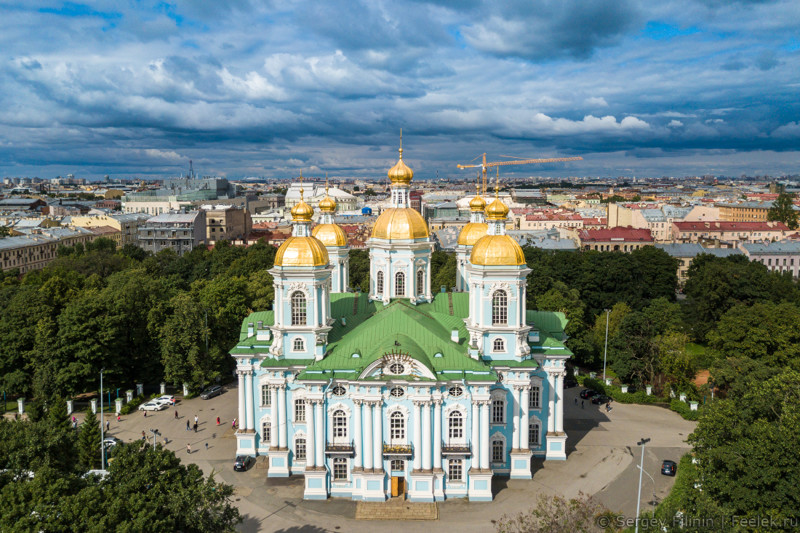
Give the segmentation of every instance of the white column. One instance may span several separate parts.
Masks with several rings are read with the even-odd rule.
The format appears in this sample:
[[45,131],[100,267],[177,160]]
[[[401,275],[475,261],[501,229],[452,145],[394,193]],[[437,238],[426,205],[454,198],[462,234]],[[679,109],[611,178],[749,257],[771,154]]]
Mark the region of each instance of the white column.
[[520,448],[519,441],[520,443],[520,431],[521,429],[519,412],[520,410],[520,389],[515,385],[512,389],[513,428],[512,444],[510,448],[515,449]]
[[279,419],[280,411],[278,401],[277,387],[271,385],[270,389],[271,405],[271,415],[270,448],[273,449],[277,448],[278,444]]
[[547,380],[548,378],[548,387],[549,391],[548,398],[548,418],[547,429],[548,433],[554,432],[555,422],[555,412],[554,408],[555,404],[555,388],[553,376],[552,374],[548,373]]
[[280,417],[278,426],[279,436],[279,446],[282,450],[287,448],[287,434],[288,430],[287,426],[286,391],[285,386],[283,385],[277,388],[278,396],[278,412]]
[[364,403],[364,426],[363,430],[364,440],[364,468],[370,471],[373,467],[373,445],[372,422],[372,403]]
[[480,436],[481,443],[480,466],[481,470],[489,470],[489,464],[489,406],[489,402],[482,402],[480,407],[481,417],[480,423],[481,437]]
[[416,402],[413,402],[413,415],[414,425],[413,448],[413,466],[414,470],[420,470],[422,467],[422,458],[421,435],[420,404]]
[[[246,411],[245,415],[244,426],[246,430],[253,430],[255,426],[254,425],[253,386],[252,371],[245,371],[245,378]],[[242,423],[240,420],[240,428],[242,427]]]
[[433,291],[431,287],[432,280],[431,275],[431,263],[429,259],[426,264],[426,274],[424,282],[429,291],[425,291],[426,296],[430,295],[432,296]]
[[479,430],[480,428],[479,407],[477,402],[473,401],[472,408],[471,426],[472,432],[471,438],[472,452],[472,468],[480,468],[479,464],[480,462],[480,434]]
[[362,404],[362,400],[355,400],[354,403],[354,460],[354,468],[362,468],[362,456],[363,452],[362,443],[362,427],[361,429]]
[[306,468],[313,468],[315,465],[315,425],[313,404],[311,400],[306,400],[306,423],[307,427],[306,450]]
[[555,431],[559,433],[563,432],[563,375],[559,375],[554,378],[556,384],[555,388],[556,398],[556,410]]
[[522,411],[520,429],[520,439],[519,446],[521,450],[529,450],[529,387],[527,386],[522,389],[521,409]]
[[245,375],[243,371],[238,371],[238,395],[239,399],[238,412],[238,419],[240,427],[244,427],[246,415]]
[[431,404],[426,402],[426,403],[422,405],[423,417],[422,423],[423,425],[422,431],[423,449],[423,470],[431,470],[432,466],[431,457],[431,446],[432,442],[431,433]]
[[436,399],[434,410],[434,456],[433,461],[435,469],[442,469],[442,452],[441,448],[442,442],[442,424],[441,401]]
[[325,435],[324,427],[323,408],[322,400],[318,400],[315,404],[315,419],[316,455],[316,461],[317,466],[325,466],[324,457]]
[[377,470],[383,470],[383,464],[382,456],[383,448],[382,417],[382,401],[379,400],[374,409],[374,420],[373,427],[374,433],[373,442],[374,468]]

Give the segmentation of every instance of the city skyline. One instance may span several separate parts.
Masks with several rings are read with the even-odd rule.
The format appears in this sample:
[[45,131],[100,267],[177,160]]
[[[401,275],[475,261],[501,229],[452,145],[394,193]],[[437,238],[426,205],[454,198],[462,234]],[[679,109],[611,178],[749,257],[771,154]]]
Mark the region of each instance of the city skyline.
[[0,71],[0,174],[50,177],[72,173],[79,177],[171,176],[185,172],[191,159],[197,173],[238,178],[250,176],[281,177],[298,173],[382,177],[395,160],[402,127],[407,160],[420,178],[469,175],[454,168],[486,151],[491,161],[505,155],[522,157],[583,156],[585,161],[555,165],[507,167],[502,174],[520,176],[771,174],[797,173],[800,108],[797,102],[800,7],[794,2],[679,0],[653,6],[633,1],[506,2],[499,6],[480,1],[293,2],[276,7],[246,2],[192,2],[185,5],[51,2],[2,4],[4,61]]

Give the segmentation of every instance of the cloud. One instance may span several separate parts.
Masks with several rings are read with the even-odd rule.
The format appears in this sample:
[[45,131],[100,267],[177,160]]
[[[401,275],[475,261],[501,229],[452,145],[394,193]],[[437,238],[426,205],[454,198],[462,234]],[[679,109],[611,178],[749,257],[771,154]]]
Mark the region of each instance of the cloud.
[[683,127],[684,125],[684,123],[678,120],[674,119],[670,121],[667,126],[670,127],[674,128],[679,127]]

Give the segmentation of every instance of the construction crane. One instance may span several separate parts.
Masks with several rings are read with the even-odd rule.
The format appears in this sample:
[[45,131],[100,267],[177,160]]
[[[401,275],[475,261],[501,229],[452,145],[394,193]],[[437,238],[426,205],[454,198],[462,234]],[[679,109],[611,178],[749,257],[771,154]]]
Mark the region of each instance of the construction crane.
[[[478,164],[465,164],[467,165],[458,164],[457,168],[461,169],[470,168],[482,168],[483,184],[484,195],[486,191],[486,178],[487,168],[504,166],[509,165],[532,164],[574,161],[583,160],[583,158],[579,156],[575,157],[551,158],[535,159],[523,159],[507,161],[487,162],[486,159],[486,153],[482,153],[482,163]],[[511,157],[509,156],[501,156],[504,157]]]

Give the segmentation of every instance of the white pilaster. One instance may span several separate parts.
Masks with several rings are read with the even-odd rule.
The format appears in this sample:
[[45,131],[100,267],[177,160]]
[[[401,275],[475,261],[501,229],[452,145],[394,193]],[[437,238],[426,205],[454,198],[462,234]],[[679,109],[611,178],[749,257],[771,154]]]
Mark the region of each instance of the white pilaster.
[[373,444],[372,421],[372,403],[364,403],[364,427],[363,431],[364,439],[364,468],[370,471],[373,467]]
[[521,420],[519,448],[523,450],[529,449],[529,392],[530,388],[527,386],[522,389],[521,409],[522,413]]
[[278,447],[278,434],[280,410],[279,411],[278,400],[277,387],[271,385],[270,389],[271,405],[271,415],[270,448],[274,449]]
[[520,449],[520,432],[521,428],[519,412],[520,412],[520,390],[516,385],[512,389],[513,428],[513,432],[511,449]]
[[489,470],[489,402],[485,401],[481,403],[480,410],[480,415],[481,433],[480,438],[481,442],[480,459],[480,468],[483,470]]
[[441,447],[442,443],[442,423],[441,400],[436,399],[434,406],[434,439],[433,443],[434,445],[433,460],[435,469],[442,469],[442,451]]
[[286,390],[284,385],[280,385],[277,389],[278,393],[278,403],[279,423],[278,427],[279,435],[279,447],[282,449],[286,449],[288,440],[287,435],[288,426],[287,421],[286,398]]
[[432,438],[431,433],[431,404],[426,402],[422,406],[423,416],[422,425],[423,455],[422,466],[424,470],[432,470],[431,451]]
[[316,460],[315,451],[315,425],[313,404],[311,400],[306,400],[306,406],[305,404],[306,414],[307,436],[306,448],[307,446],[306,455],[306,468],[314,468],[316,465],[315,458]]
[[318,400],[315,404],[316,444],[316,464],[319,468],[325,465],[324,458],[324,453],[325,439],[323,407],[322,400]]
[[472,451],[472,467],[476,469],[480,467],[480,427],[479,406],[477,402],[473,400],[472,407],[471,427],[472,431],[471,439]]
[[548,433],[553,433],[555,426],[555,388],[553,375],[549,373],[547,374],[548,384],[548,388],[549,392],[548,397],[548,420],[547,429]]
[[362,456],[363,452],[362,443],[362,400],[354,400],[354,468],[362,468]]
[[245,424],[246,412],[245,380],[245,376],[243,371],[238,371],[238,416],[239,426],[241,427]]
[[421,424],[420,413],[420,404],[417,402],[413,402],[414,435],[413,440],[413,466],[414,470],[420,470],[422,467]]
[[252,371],[245,371],[245,382],[246,386],[245,388],[246,402],[245,429],[248,430],[253,430],[255,426],[254,421],[253,392],[253,386]]
[[382,416],[382,401],[379,401],[376,405],[374,411],[374,421],[373,425],[374,435],[373,439],[374,467],[377,470],[383,470],[383,462],[382,458],[383,450]]
[[563,374],[554,376],[556,401],[556,409],[555,432],[559,433],[563,433]]

